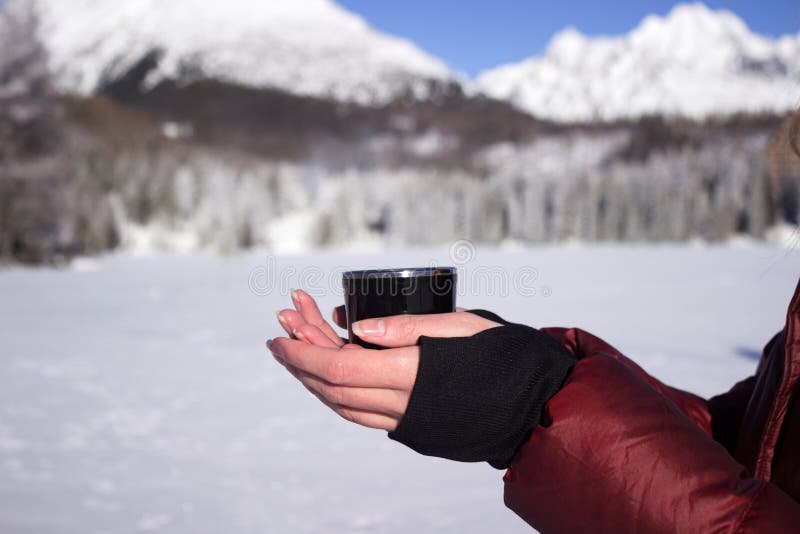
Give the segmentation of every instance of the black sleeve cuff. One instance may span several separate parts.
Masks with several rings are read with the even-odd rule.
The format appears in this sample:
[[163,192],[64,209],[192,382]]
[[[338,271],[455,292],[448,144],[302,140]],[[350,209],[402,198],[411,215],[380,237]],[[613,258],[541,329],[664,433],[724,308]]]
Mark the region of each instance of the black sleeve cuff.
[[489,312],[476,309],[475,314],[503,325],[482,332],[470,337],[454,338],[437,338],[421,337],[418,343],[421,349],[419,369],[406,412],[397,429],[388,436],[422,454],[469,462],[486,461],[498,469],[507,468],[515,453],[539,422],[545,404],[559,389],[576,360],[568,350],[549,336],[531,327],[510,323]]

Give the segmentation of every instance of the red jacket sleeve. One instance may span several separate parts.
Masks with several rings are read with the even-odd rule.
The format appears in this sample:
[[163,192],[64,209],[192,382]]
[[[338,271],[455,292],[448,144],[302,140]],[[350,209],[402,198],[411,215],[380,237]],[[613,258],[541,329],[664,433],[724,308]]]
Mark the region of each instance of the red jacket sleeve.
[[710,414],[702,398],[663,385],[604,342],[580,330],[548,330],[580,358],[561,390],[548,402],[546,423],[536,428],[518,452],[505,477],[505,503],[532,526],[543,532],[679,532],[790,531],[800,524],[800,506],[774,485],[750,477],[742,466],[732,458],[724,447],[711,438]]

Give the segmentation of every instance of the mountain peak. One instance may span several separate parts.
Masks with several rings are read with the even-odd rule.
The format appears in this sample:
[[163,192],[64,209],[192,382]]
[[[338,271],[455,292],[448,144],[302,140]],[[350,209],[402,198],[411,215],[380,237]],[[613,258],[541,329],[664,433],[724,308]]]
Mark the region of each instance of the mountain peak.
[[572,64],[579,60],[586,47],[589,43],[588,38],[574,27],[570,26],[554,35],[547,47],[547,53],[553,57],[558,58],[565,63]]
[[152,86],[163,80],[180,80],[188,76],[212,78],[245,86],[276,88],[299,94],[366,103],[384,102],[409,93],[423,98],[432,83],[447,83],[456,77],[443,62],[425,53],[409,41],[377,32],[362,19],[329,0],[294,0],[287,2],[254,2],[250,0],[171,0],[167,2],[156,0],[16,0],[22,2],[33,1],[40,21],[40,35],[50,55],[50,65],[62,90],[86,94],[96,91],[109,81],[120,77],[155,52],[158,60],[145,81]]
[[657,19],[660,18],[666,25],[675,27],[684,26],[692,26],[698,28],[718,27],[722,25],[733,23],[746,29],[746,27],[740,18],[731,12],[723,9],[717,10],[713,10],[701,2],[676,4],[665,17],[653,17]]
[[741,112],[782,112],[795,108],[800,97],[800,35],[773,39],[752,33],[739,17],[728,11],[711,9],[701,3],[677,5],[665,16],[650,15],[628,34],[614,37],[587,37],[571,27],[556,35],[543,55],[482,73],[478,79],[478,87],[489,96],[510,101],[518,107],[538,116],[558,120],[583,120],[628,118],[657,113],[697,118]]

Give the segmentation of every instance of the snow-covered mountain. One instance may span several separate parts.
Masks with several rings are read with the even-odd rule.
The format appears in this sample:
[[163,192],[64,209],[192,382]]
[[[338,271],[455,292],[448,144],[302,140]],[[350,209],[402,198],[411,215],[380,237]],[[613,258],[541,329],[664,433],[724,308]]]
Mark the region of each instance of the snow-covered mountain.
[[145,80],[146,87],[167,79],[180,81],[199,77],[212,78],[245,86],[276,88],[296,94],[331,98],[362,103],[382,103],[406,93],[425,98],[434,85],[452,82],[457,77],[443,62],[425,53],[409,41],[377,32],[361,18],[345,10],[330,0],[68,0],[18,0],[17,4],[33,2],[40,24],[39,34],[50,55],[50,63],[60,89],[86,94],[123,75],[149,54],[157,53],[158,64]]
[[610,120],[652,114],[676,115],[697,118],[741,112],[783,112],[800,105],[800,34],[773,39],[752,33],[739,17],[727,11],[713,11],[701,4],[678,5],[667,17],[650,16],[627,35],[612,37],[587,37],[571,27],[555,35],[544,54],[484,72],[474,83],[463,79],[441,61],[406,40],[381,33],[331,0],[12,0],[7,9],[33,5],[40,22],[39,29],[59,89],[86,95],[120,79],[148,58],[157,62],[140,84],[144,90],[169,79],[179,84],[205,77],[248,87],[278,89],[294,95],[306,95],[364,104],[382,104],[409,93],[422,100],[452,83],[458,83],[472,96],[476,89],[535,116],[560,121]]
[[505,65],[482,73],[478,79],[478,87],[487,95],[506,100],[536,116],[558,120],[585,120],[626,118],[658,113],[696,118],[740,112],[784,112],[800,104],[800,34],[773,39],[752,33],[742,20],[728,10],[713,11],[700,3],[678,5],[665,17],[649,16],[627,35],[616,37],[586,37],[571,27],[556,35],[543,55],[530,58],[518,64]]

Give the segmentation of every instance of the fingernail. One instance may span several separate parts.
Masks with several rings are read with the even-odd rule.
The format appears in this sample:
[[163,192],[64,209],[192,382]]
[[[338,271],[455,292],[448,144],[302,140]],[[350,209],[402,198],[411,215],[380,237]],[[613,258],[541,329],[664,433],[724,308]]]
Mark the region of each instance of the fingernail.
[[296,329],[293,329],[292,332],[293,336],[298,339],[301,340],[306,340],[306,338],[301,332]]
[[286,319],[283,318],[279,310],[278,312],[277,310],[276,315],[278,320],[282,325],[286,325]]
[[291,297],[293,301],[298,302],[299,302],[299,296],[296,289],[291,289]]
[[355,334],[360,337],[365,335],[372,336],[383,336],[385,333],[385,323],[383,319],[368,319],[353,323],[352,327]]

